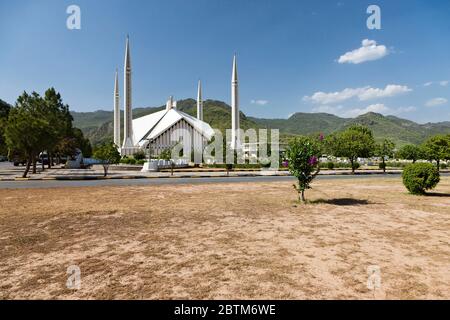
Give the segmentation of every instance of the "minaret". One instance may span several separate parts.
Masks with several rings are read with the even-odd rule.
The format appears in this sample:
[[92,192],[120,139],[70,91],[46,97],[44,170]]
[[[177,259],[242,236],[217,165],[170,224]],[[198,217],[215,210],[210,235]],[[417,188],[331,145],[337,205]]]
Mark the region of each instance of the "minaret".
[[236,57],[235,53],[233,60],[232,80],[231,83],[232,86],[231,91],[231,98],[232,120],[232,132],[231,149],[240,149],[241,146],[240,141],[240,135],[239,112],[239,108],[238,85],[237,64]]
[[130,48],[129,43],[129,36],[127,35],[125,56],[124,71],[124,135],[123,148],[133,148],[134,146],[133,140],[132,117],[132,98],[131,67]]
[[197,119],[203,121],[203,106],[202,95],[201,82],[199,79],[198,83],[198,87],[197,104]]
[[114,95],[114,144],[119,147],[120,147],[120,106],[119,87],[118,72],[116,68],[115,78]]

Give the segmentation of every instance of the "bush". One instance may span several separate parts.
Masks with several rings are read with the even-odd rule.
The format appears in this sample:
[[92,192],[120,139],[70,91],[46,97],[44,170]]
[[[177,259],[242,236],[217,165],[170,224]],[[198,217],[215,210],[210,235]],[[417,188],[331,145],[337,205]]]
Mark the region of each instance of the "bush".
[[131,158],[131,159],[128,160],[128,164],[134,165],[135,163],[136,165],[136,159]]
[[327,167],[329,170],[333,170],[334,168],[334,163],[333,162],[329,162],[327,163]]
[[386,163],[379,163],[379,169],[384,170],[385,170],[387,166]]
[[145,165],[143,164],[147,161],[144,159],[140,159],[142,160],[139,160],[135,163],[139,165]]
[[135,153],[134,154],[133,156],[136,161],[142,160],[146,158],[146,156],[144,152],[143,151],[139,151]]
[[407,165],[403,171],[402,177],[403,179],[403,183],[408,190],[412,194],[425,194],[425,190],[433,189],[438,184],[440,180],[439,173],[436,167],[429,163],[416,163]]
[[441,163],[440,165],[440,169],[447,169],[448,167],[448,165],[444,163]]
[[356,162],[354,162],[353,165],[353,170],[356,170],[360,168],[360,163]]

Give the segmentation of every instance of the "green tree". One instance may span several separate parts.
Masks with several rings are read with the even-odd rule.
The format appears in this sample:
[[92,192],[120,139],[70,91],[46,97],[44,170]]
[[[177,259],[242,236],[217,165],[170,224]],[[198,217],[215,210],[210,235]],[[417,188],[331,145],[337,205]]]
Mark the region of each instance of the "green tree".
[[358,157],[369,157],[373,154],[375,143],[372,132],[371,130],[364,126],[358,125],[354,125],[342,132],[332,135],[327,138],[327,146],[329,153],[337,157],[345,157],[349,159],[352,169],[352,173],[354,173],[356,168],[356,161]]
[[9,112],[10,112],[11,106],[7,103],[0,99],[0,155],[6,155],[8,152],[7,147],[6,140],[4,136],[5,132],[5,128],[7,124]]
[[382,162],[381,167],[382,168],[384,173],[386,172],[386,167],[385,158],[388,157],[393,157],[395,146],[394,142],[392,140],[388,139],[384,139],[381,143],[376,144],[375,153],[377,156],[382,158]]
[[102,164],[104,169],[104,176],[106,177],[108,173],[109,166],[112,164],[116,164],[119,163],[121,158],[119,153],[115,144],[111,142],[104,144],[97,148],[94,152],[94,153],[93,157],[99,160],[102,160]]
[[440,160],[450,160],[450,134],[447,135],[438,135],[431,137],[423,143],[422,147],[425,156],[428,160],[432,161],[432,160],[436,161],[438,172],[440,168]]
[[417,160],[423,159],[423,152],[421,147],[416,145],[410,144],[404,146],[397,152],[396,156],[401,159],[408,160],[412,160],[414,164]]
[[321,149],[319,142],[309,137],[299,137],[290,141],[286,153],[286,157],[288,168],[292,175],[296,177],[298,181],[298,186],[294,185],[295,188],[299,195],[299,199],[302,203],[306,203],[305,194],[305,190],[311,188],[310,184],[320,171],[319,160]]
[[36,158],[40,151],[41,153],[48,143],[48,138],[52,131],[51,125],[48,118],[45,115],[45,104],[42,98],[35,92],[30,95],[25,92],[18,98],[14,107],[10,110],[8,118],[8,123],[5,130],[5,136],[8,147],[15,152],[24,154],[28,159],[26,168],[22,177],[26,177],[30,169],[30,166],[33,165],[33,173],[36,173]]
[[50,88],[45,93],[43,98],[45,107],[44,112],[44,117],[46,117],[51,125],[51,129],[48,134],[45,141],[45,149],[47,152],[49,161],[47,166],[50,168],[52,164],[54,155],[58,150],[59,145],[62,140],[73,137],[74,132],[72,126],[73,119],[69,111],[69,106],[63,103],[61,96],[54,88]]

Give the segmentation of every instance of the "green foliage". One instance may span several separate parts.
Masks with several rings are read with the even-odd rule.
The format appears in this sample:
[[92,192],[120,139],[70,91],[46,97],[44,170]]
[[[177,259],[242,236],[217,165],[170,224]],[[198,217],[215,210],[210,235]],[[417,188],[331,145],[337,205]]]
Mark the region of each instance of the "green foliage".
[[447,169],[448,167],[449,166],[445,163],[441,163],[440,165],[440,169]]
[[380,164],[379,162],[379,169],[386,170],[387,164],[385,162],[381,162]]
[[379,166],[381,170],[382,169],[385,173],[386,168],[386,164],[385,163],[386,157],[390,157],[389,158],[393,157],[394,153],[395,146],[394,142],[389,139],[384,139],[382,142],[375,145],[375,155],[382,158],[382,162]]
[[172,155],[172,149],[168,148],[164,150],[160,153],[159,158],[160,159],[169,161],[170,159],[171,161]]
[[406,145],[404,145],[396,154],[397,158],[407,160],[411,160],[414,162],[418,161],[416,160],[424,159],[424,153],[421,147],[416,145],[410,144]]
[[286,152],[286,158],[288,162],[288,168],[291,174],[298,179],[298,187],[294,185],[300,196],[300,201],[305,202],[304,191],[310,188],[310,184],[319,172],[320,170],[318,158],[319,158],[321,149],[320,143],[312,138],[306,137],[300,137],[291,141]]
[[7,146],[4,136],[5,132],[5,128],[7,124],[8,120],[8,117],[11,107],[9,104],[0,99],[0,156],[5,155],[8,153]]
[[106,163],[111,164],[115,164],[119,163],[120,159],[120,154],[117,149],[117,147],[114,143],[110,143],[104,144],[95,149],[93,156],[96,159],[104,161]]
[[146,157],[145,153],[143,152],[145,151],[139,151],[137,152],[133,155],[133,156],[136,161],[145,159]]
[[[15,107],[10,110],[8,118],[8,123],[5,130],[5,136],[8,147],[12,153],[17,153],[24,154],[28,159],[28,163],[23,175],[25,178],[28,172],[31,162],[36,163],[35,160],[38,154],[43,151],[48,146],[50,141],[54,136],[54,130],[51,121],[52,117],[47,112],[45,101],[35,91],[30,95],[25,92],[17,99]],[[35,172],[35,165],[34,168],[33,172]]]
[[428,160],[435,160],[437,164],[437,168],[439,169],[439,165],[441,160],[450,160],[450,134],[446,135],[437,135],[430,138],[426,140],[422,146],[423,151],[425,156]]
[[327,164],[326,165],[329,170],[333,170],[335,165],[334,164],[333,162],[327,162]]
[[351,165],[352,171],[354,171],[360,168],[361,165],[359,164],[361,163],[355,162],[352,164]]
[[440,180],[439,173],[436,167],[429,163],[416,163],[414,164],[410,164],[405,167],[402,174],[403,182],[405,186],[411,194],[425,194],[425,190],[433,189],[438,184]]
[[119,163],[121,158],[116,146],[114,143],[110,142],[102,145],[97,148],[94,152],[94,153],[93,157],[99,160],[103,160],[104,176],[107,176],[108,170],[110,164],[115,164]]
[[358,125],[355,125],[342,132],[329,136],[326,141],[327,151],[337,157],[345,157],[349,159],[353,172],[357,169],[355,166],[355,162],[358,157],[369,157],[372,155],[375,148],[375,142],[371,131],[366,127]]

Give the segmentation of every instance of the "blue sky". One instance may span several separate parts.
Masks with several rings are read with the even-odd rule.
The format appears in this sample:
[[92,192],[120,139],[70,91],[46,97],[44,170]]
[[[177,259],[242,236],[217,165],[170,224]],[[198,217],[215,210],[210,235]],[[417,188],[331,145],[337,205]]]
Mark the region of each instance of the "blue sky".
[[[285,118],[296,112],[327,112],[348,118],[371,110],[422,122],[450,121],[450,1],[401,0],[391,1],[337,0],[333,1],[217,0],[166,0],[162,1],[82,0],[24,0],[12,1],[0,0],[0,98],[12,103],[23,90],[42,92],[51,85],[62,93],[64,100],[76,111],[112,110],[115,68],[123,69],[125,37],[130,34],[133,74],[133,107],[162,106],[171,94],[177,99],[196,97],[197,79],[202,79],[205,98],[222,100],[229,103],[232,54],[238,53],[241,110],[252,117]],[[376,3],[381,9],[382,30],[368,30],[366,7]],[[77,4],[81,10],[81,30],[70,30],[66,28],[67,6]]]

